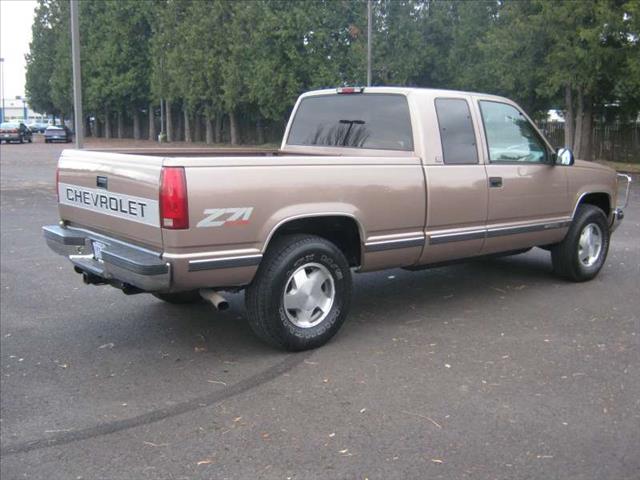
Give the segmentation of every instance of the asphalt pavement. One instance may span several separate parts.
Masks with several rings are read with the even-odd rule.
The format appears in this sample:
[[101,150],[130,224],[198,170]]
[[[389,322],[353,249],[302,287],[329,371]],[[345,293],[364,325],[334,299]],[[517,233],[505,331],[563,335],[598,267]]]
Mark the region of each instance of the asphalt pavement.
[[64,146],[39,143],[0,146],[1,222],[0,315],[1,377],[1,479],[438,479],[549,479],[638,480],[640,474],[640,190],[637,176],[624,223],[614,235],[605,268],[595,280],[580,285],[553,277],[548,252],[538,249],[516,256],[415,272],[397,270],[356,275],[351,316],[334,340],[319,350],[295,354],[276,351],[258,341],[247,326],[242,294],[230,295],[231,309],[217,313],[209,305],[171,306],[148,295],[126,296],[111,287],[84,286],[67,261],[47,250],[39,228],[56,222],[55,163]]

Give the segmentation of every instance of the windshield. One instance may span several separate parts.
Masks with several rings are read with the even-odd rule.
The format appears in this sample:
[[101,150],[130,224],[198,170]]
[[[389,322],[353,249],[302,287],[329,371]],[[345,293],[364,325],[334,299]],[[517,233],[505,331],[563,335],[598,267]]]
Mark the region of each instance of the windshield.
[[404,95],[390,94],[336,94],[316,96],[304,98],[297,109],[286,144],[293,145],[320,146],[331,146],[370,149],[398,150],[409,151],[413,150],[413,140],[408,103]]

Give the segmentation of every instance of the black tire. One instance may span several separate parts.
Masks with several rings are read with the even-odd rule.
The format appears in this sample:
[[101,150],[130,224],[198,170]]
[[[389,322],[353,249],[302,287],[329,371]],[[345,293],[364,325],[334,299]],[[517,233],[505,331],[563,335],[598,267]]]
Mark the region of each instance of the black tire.
[[[292,351],[298,351],[316,348],[328,342],[337,332],[345,321],[351,303],[351,272],[344,254],[332,243],[320,237],[310,235],[296,234],[277,238],[269,247],[265,256],[251,285],[247,288],[245,298],[249,323],[254,332],[264,341],[275,347]],[[290,279],[295,272],[308,265],[313,265],[331,277],[332,284],[333,300],[327,312],[321,315],[322,320],[316,325],[305,327],[297,326],[290,318],[291,312],[284,309],[284,294]]]
[[48,139],[45,139],[45,143],[48,143],[46,144],[50,143]]
[[21,136],[19,139],[19,144],[23,144],[24,142],[24,138]]
[[202,298],[197,290],[189,291],[170,293],[153,293],[153,296],[168,303],[175,304],[187,304],[198,303],[202,302]]
[[[610,237],[609,227],[606,215],[601,209],[592,205],[579,205],[569,230],[563,241],[551,248],[552,261],[555,274],[572,281],[579,282],[591,280],[598,274],[604,264],[608,252]],[[601,237],[601,243],[600,250],[592,264],[587,265],[580,260],[580,238],[584,230],[594,224]]]

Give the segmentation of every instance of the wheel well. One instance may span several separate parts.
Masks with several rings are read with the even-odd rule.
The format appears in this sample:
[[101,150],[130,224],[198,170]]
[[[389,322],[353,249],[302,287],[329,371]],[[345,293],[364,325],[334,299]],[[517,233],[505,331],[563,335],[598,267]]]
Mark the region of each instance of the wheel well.
[[333,243],[343,252],[350,266],[359,266],[361,263],[361,242],[359,229],[355,219],[345,216],[332,216],[310,217],[291,220],[278,227],[271,240],[283,235],[295,233],[303,233],[315,235],[324,238]]
[[605,214],[608,217],[611,211],[610,200],[609,195],[602,192],[596,193],[589,193],[585,195],[580,199],[579,204],[588,204],[593,205],[601,209]]

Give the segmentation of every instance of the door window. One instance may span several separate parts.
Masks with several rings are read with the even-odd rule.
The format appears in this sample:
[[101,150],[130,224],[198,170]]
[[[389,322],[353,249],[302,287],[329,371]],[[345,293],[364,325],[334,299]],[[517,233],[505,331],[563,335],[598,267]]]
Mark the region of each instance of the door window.
[[543,142],[532,125],[522,113],[512,106],[504,103],[488,101],[480,101],[481,112],[489,151],[490,163],[547,163],[547,151]]
[[443,159],[445,164],[478,164],[476,140],[469,108],[467,101],[463,99],[452,99],[438,98],[435,102],[443,154]]

